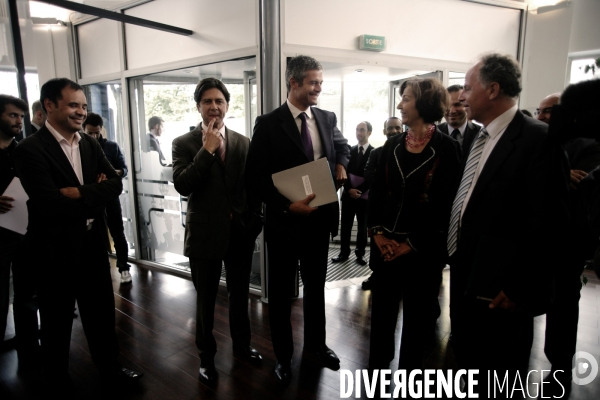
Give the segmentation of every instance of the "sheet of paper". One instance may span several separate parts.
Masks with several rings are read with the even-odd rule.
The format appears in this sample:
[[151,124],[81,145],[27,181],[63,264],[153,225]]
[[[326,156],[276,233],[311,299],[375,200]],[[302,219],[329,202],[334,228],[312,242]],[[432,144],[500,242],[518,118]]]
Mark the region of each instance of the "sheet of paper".
[[316,197],[308,204],[313,207],[335,202],[338,200],[336,190],[327,159],[322,157],[321,159],[279,172],[272,175],[273,182],[278,191],[289,200],[293,202],[304,199],[309,195],[314,193]]
[[9,212],[0,214],[0,226],[23,235],[27,232],[28,218],[27,204],[28,197],[22,186],[19,178],[15,177],[2,195],[11,197],[15,199],[12,203],[13,207]]

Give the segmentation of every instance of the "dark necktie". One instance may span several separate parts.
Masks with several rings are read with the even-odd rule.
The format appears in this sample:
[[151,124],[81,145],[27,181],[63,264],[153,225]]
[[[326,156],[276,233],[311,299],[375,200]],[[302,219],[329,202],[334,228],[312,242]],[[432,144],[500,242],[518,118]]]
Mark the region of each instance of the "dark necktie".
[[361,146],[360,145],[357,159],[357,164],[360,164],[361,158],[362,160],[363,152],[363,147]]
[[308,128],[307,123],[306,117],[308,116],[303,112],[298,115],[301,119],[301,136],[304,148],[305,153],[309,160],[310,161],[314,161],[314,153],[312,141]]
[[451,134],[451,137],[456,140],[458,140],[460,133],[459,129],[454,129]]

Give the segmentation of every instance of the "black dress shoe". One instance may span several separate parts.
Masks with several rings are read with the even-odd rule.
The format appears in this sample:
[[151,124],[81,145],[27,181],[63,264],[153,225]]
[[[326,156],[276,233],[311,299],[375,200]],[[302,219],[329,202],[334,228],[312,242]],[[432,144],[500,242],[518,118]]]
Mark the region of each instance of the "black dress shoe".
[[362,290],[371,290],[373,285],[372,276],[363,281],[361,286]]
[[346,256],[340,254],[336,257],[335,257],[330,260],[334,263],[337,263],[347,261],[349,258],[350,257],[346,255]]
[[333,350],[331,350],[327,345],[323,345],[316,348],[310,348],[309,350],[315,353],[319,359],[321,363],[322,363],[327,367],[335,370],[339,369],[340,365],[340,361],[338,357]]
[[277,363],[274,370],[276,376],[279,382],[286,384],[290,382],[291,380],[292,374],[291,369],[289,364],[282,364],[278,361]]
[[359,265],[364,266],[367,264],[367,263],[362,256],[358,257],[358,255],[356,261]]
[[247,346],[243,347],[238,347],[234,346],[233,348],[235,353],[237,353],[241,355],[248,360],[254,362],[259,362],[263,359],[259,352],[250,345]]
[[141,372],[136,371],[123,367],[115,374],[116,379],[122,382],[133,382],[138,380],[142,378],[144,374]]
[[214,361],[210,361],[208,362],[201,362],[201,364],[199,370],[199,376],[203,381],[208,382],[212,382],[216,381],[217,377],[216,367],[215,369]]
[[136,371],[123,367],[119,367],[106,374],[103,374],[103,378],[106,383],[111,384],[126,384],[135,382],[142,378],[144,374],[141,372]]

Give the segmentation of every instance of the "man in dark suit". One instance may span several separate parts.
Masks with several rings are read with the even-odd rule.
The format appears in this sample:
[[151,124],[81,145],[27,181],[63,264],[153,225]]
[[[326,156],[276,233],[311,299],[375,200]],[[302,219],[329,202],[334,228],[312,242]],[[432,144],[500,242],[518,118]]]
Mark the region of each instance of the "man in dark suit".
[[299,201],[291,202],[277,191],[272,180],[272,174],[325,157],[328,161],[333,179],[340,185],[345,182],[349,151],[346,140],[336,126],[337,121],[334,113],[311,107],[317,104],[322,85],[322,65],[312,57],[298,56],[289,61],[286,71],[286,85],[289,93],[286,103],[270,113],[257,118],[250,147],[246,169],[248,195],[262,200],[266,205],[266,237],[268,260],[268,281],[269,317],[274,350],[277,360],[275,371],[277,378],[283,382],[289,382],[291,375],[290,365],[293,352],[292,328],[290,321],[293,287],[299,261],[304,293],[304,340],[305,350],[317,356],[325,365],[339,369],[339,358],[326,344],[324,297],[324,288],[328,259],[329,236],[337,235],[339,207],[337,202],[316,208],[309,205],[315,194]]
[[439,124],[438,127],[441,132],[448,134],[460,143],[462,147],[463,158],[467,156],[474,139],[478,133],[481,127],[473,123],[468,120],[464,105],[460,100],[464,87],[461,85],[452,85],[447,88],[450,99],[450,107],[445,115],[446,122]]
[[350,238],[355,215],[357,220],[357,226],[356,245],[355,252],[357,263],[361,265],[366,265],[364,257],[367,240],[366,213],[367,209],[368,184],[364,178],[365,167],[373,147],[368,143],[368,139],[372,132],[372,125],[367,121],[363,121],[358,124],[356,128],[357,145],[352,147],[350,151],[350,159],[348,165],[348,179],[345,184],[342,196],[341,239],[341,245],[340,254],[332,259],[333,263],[342,262],[348,260],[350,252]]
[[[113,241],[117,258],[117,267],[121,276],[121,283],[130,283],[132,279],[130,272],[130,266],[127,262],[128,258],[129,248],[125,235],[123,221],[121,204],[119,196],[106,203],[106,216],[108,228]],[[103,120],[100,115],[90,112],[87,117],[84,123],[84,131],[99,142],[108,160],[120,177],[123,178],[127,175],[128,170],[124,155],[119,146],[116,142],[108,140],[102,136]]]
[[148,151],[153,151],[158,152],[159,157],[159,161],[161,165],[166,166],[166,160],[162,151],[160,143],[158,138],[162,135],[163,129],[163,119],[157,116],[152,116],[148,121],[148,126],[149,132],[147,135],[148,147]]
[[[546,313],[546,323],[544,352],[552,365],[551,376],[558,378],[549,380],[548,391],[559,397],[563,391],[569,393],[572,380],[571,365],[576,349],[579,314],[579,304],[581,285],[581,276],[587,261],[593,257],[594,250],[598,245],[598,236],[590,230],[587,204],[591,204],[579,187],[580,182],[587,177],[588,173],[600,166],[600,143],[592,138],[577,137],[568,141],[564,145],[570,168],[570,177],[571,223],[565,237],[568,244],[570,258],[556,271],[555,282],[555,295],[553,303]],[[560,102],[560,93],[554,93],[543,99],[536,111],[536,118],[546,124],[550,124],[553,107]]]
[[250,344],[251,335],[248,308],[249,281],[255,240],[261,228],[260,219],[248,209],[244,185],[244,168],[250,142],[248,138],[229,129],[223,124],[231,96],[224,84],[215,78],[206,78],[199,82],[194,93],[194,98],[203,121],[196,129],[173,140],[173,175],[175,188],[183,196],[189,197],[186,218],[184,255],[189,257],[193,282],[197,291],[196,330],[196,343],[200,357],[199,376],[206,381],[214,381],[217,375],[214,363],[217,346],[213,335],[214,311],[223,260],[226,268],[226,278],[229,300],[229,322],[234,351],[252,361],[259,361],[263,358]]
[[44,124],[46,120],[46,114],[45,116],[40,100],[35,100],[31,107],[32,109],[32,116],[31,123],[32,133],[37,132]]
[[[15,324],[16,345],[20,361],[27,359],[34,359],[39,349],[38,340],[38,329],[37,304],[34,299],[35,293],[35,282],[29,275],[28,265],[24,261],[23,256],[25,252],[23,248],[24,236],[19,233],[0,226],[0,349],[2,346],[5,333],[10,302],[10,290],[11,272],[14,293],[13,312]],[[7,188],[13,181],[16,175],[14,151],[17,146],[16,138],[22,131],[25,114],[28,107],[24,100],[8,95],[0,94],[0,214],[14,213],[15,198],[4,194]]]
[[77,302],[92,359],[98,368],[103,379],[110,382],[137,380],[142,375],[122,367],[117,360],[119,348],[115,331],[115,307],[108,258],[105,246],[106,230],[103,215],[105,204],[119,195],[122,189],[121,180],[105,157],[99,144],[95,139],[79,133],[86,116],[87,102],[81,86],[65,78],[48,80],[41,88],[40,100],[48,117],[45,124],[39,131],[23,140],[15,150],[16,167],[23,186],[29,197],[27,204],[29,219],[25,245],[30,256],[28,260],[39,283],[38,290],[42,328],[42,360],[44,379],[50,390],[61,394],[72,385],[68,376],[69,350],[74,306]]
[[481,122],[484,128],[473,143],[453,205],[449,228],[448,242],[451,270],[451,315],[454,349],[460,368],[479,369],[479,390],[482,394],[487,388],[488,370],[496,373],[502,380],[507,372],[509,382],[514,382],[514,374],[526,371],[533,337],[533,316],[543,314],[550,303],[552,290],[552,273],[539,273],[538,266],[551,271],[554,263],[563,258],[562,249],[556,245],[556,232],[562,232],[568,221],[567,174],[561,167],[560,152],[548,138],[546,125],[525,116],[517,110],[517,98],[521,90],[521,69],[513,57],[489,53],[467,72],[464,90],[460,98],[467,109],[468,118]]

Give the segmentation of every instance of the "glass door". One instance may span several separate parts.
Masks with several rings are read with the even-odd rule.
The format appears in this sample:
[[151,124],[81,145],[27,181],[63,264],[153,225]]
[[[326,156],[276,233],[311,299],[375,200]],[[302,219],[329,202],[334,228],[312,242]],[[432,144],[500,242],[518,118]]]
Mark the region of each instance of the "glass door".
[[[255,57],[142,76],[129,79],[129,89],[130,93],[133,155],[139,232],[142,259],[159,263],[167,267],[189,272],[189,260],[184,255],[185,226],[187,206],[187,198],[176,192],[173,181],[171,145],[174,139],[194,129],[201,121],[193,96],[197,83],[203,78],[212,77],[219,79],[226,85],[231,97],[225,121],[227,128],[249,137],[256,115],[256,91]],[[257,288],[261,287],[260,260],[260,246],[257,245],[250,286]]]
[[101,116],[103,120],[103,137],[108,140],[116,142],[125,155],[128,166],[128,174],[123,179],[123,190],[119,198],[121,206],[124,230],[128,246],[128,257],[135,257],[135,248],[134,227],[132,215],[135,206],[131,203],[130,193],[132,189],[132,167],[128,159],[127,154],[129,154],[129,142],[126,138],[123,121],[122,102],[122,87],[120,81],[113,81],[87,85],[84,88],[88,104],[88,111],[93,112]]

